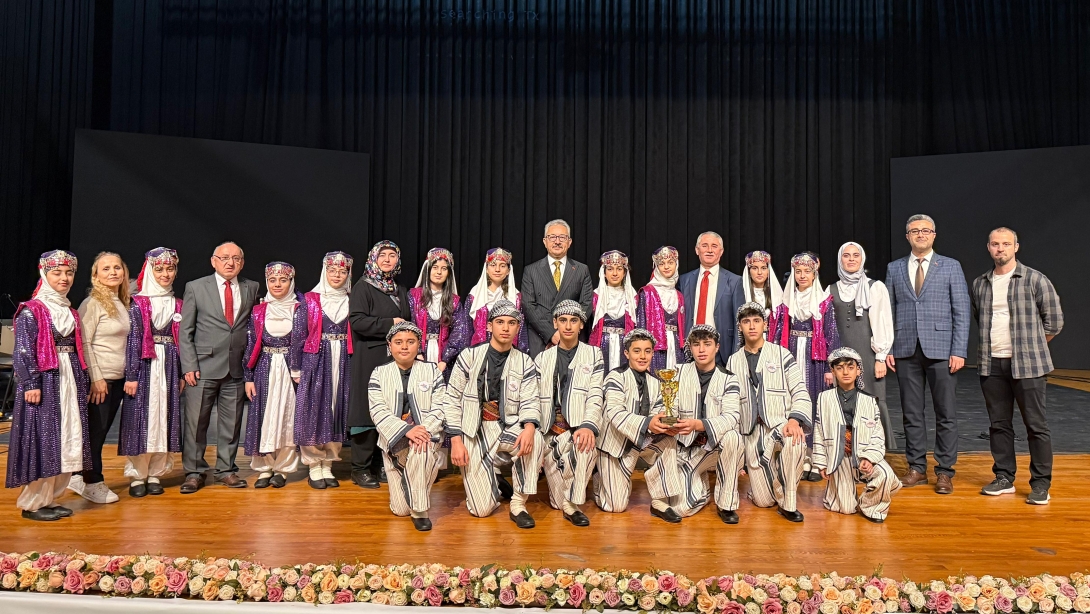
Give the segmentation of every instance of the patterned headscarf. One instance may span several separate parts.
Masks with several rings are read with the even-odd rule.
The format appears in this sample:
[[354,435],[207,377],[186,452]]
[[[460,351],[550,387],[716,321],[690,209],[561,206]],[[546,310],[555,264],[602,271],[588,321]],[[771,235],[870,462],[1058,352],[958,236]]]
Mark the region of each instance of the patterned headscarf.
[[637,340],[643,340],[650,341],[654,345],[655,341],[653,336],[647,329],[641,328],[635,328],[625,335],[622,342],[623,346],[627,349],[631,343]]
[[402,321],[393,325],[386,335],[387,344],[393,339],[395,335],[401,332],[410,332],[416,335],[418,342],[423,338],[423,331],[413,323],[408,321]]
[[485,260],[479,280],[469,293],[473,300],[470,306],[470,317],[474,317],[479,310],[489,305],[489,288],[488,265],[494,261],[506,262],[509,268],[507,277],[508,287],[506,294],[500,300],[505,299],[514,304],[518,299],[518,293],[512,253],[500,247],[487,250]]
[[657,292],[664,310],[668,313],[676,313],[679,307],[676,286],[679,276],[679,272],[676,267],[671,278],[665,278],[659,270],[659,266],[663,261],[671,259],[679,263],[679,257],[677,249],[671,246],[663,246],[654,251],[652,257],[654,267],[650,284]]
[[563,300],[555,307],[552,313],[553,317],[556,318],[563,315],[573,315],[577,316],[585,323],[587,318],[586,314],[579,303],[573,300]]
[[[820,265],[820,259],[813,252],[803,252],[793,257],[791,261],[792,274],[788,282],[783,301],[787,306],[791,317],[800,321],[812,318],[816,321],[822,318],[820,307],[822,303],[828,295],[827,291],[823,288],[817,275]],[[793,272],[796,268],[810,268],[814,274],[813,284],[806,290],[799,290]]]
[[[390,295],[395,295],[398,287],[394,278],[401,272],[401,256],[399,247],[391,241],[384,240],[375,244],[369,252],[363,277],[363,281],[375,287],[384,293]],[[391,249],[396,252],[398,259],[394,270],[388,273],[382,271],[377,264],[378,254],[385,249]]]
[[47,282],[46,275],[49,271],[62,266],[69,266],[75,273],[77,266],[77,258],[73,253],[62,250],[55,250],[41,255],[39,262],[39,271],[40,279],[32,297],[42,302],[49,311],[53,320],[53,324],[57,331],[64,335],[70,334],[75,329],[75,321],[71,313],[70,302],[67,298],[68,291],[62,294],[53,289]]
[[772,267],[770,254],[764,251],[757,250],[745,255],[746,269],[743,274],[743,292],[746,300],[753,300],[753,284],[749,270],[750,264],[763,262],[768,265],[768,275],[765,285],[764,291],[773,309],[782,302],[783,291]]
[[749,310],[757,311],[762,318],[767,321],[766,307],[762,304],[751,301],[741,304],[736,313],[736,320],[740,320],[742,312]]
[[863,373],[863,364],[861,355],[854,349],[843,345],[842,347],[830,352],[827,359],[827,362],[830,368],[838,361],[845,359],[855,360],[860,369],[860,374],[857,378],[855,383],[856,387],[861,390],[864,388]]
[[452,284],[452,292],[455,296],[458,294],[456,278],[454,272],[454,257],[450,251],[441,247],[435,247],[427,252],[425,260],[421,268],[415,287],[425,287],[425,284],[430,282],[430,269],[440,260],[445,260],[449,267],[449,274]]
[[153,270],[156,265],[178,265],[180,261],[177,252],[171,248],[159,247],[149,251],[145,255],[145,263],[136,281],[138,295],[153,297],[173,296],[172,287],[162,287],[154,277]]
[[[596,291],[598,297],[593,316],[593,321],[595,325],[607,315],[613,318],[622,318],[627,314],[634,323],[636,319],[636,313],[637,293],[632,284],[628,257],[622,252],[615,250],[604,252],[600,257],[599,284]],[[605,271],[607,265],[622,265],[626,270],[622,286],[618,288],[609,286]]]
[[707,333],[712,335],[716,343],[719,343],[721,336],[718,330],[713,326],[706,324],[698,324],[693,326],[686,338],[686,346],[688,346],[693,338],[694,333]]
[[511,317],[515,319],[521,324],[523,323],[523,315],[512,302],[504,300],[500,300],[495,303],[489,312],[488,321],[490,322],[499,317]]

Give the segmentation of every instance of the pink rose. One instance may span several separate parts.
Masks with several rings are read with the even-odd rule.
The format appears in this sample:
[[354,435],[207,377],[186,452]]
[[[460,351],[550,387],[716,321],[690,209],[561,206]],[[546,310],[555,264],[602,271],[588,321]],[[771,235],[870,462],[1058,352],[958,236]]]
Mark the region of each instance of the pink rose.
[[471,581],[469,569],[464,569],[459,573],[458,580],[459,584],[463,586],[467,586]]
[[771,599],[766,599],[762,606],[762,610],[763,614],[782,614],[783,609],[778,599]]
[[50,555],[46,554],[42,554],[35,562],[33,566],[34,569],[39,571],[46,570],[52,566],[53,559]]
[[1028,594],[1028,589],[1024,586],[1018,586],[1014,588],[1016,597],[1020,597]]
[[512,584],[517,585],[522,583],[525,579],[524,574],[518,570],[514,570],[509,576]]
[[13,573],[16,569],[18,565],[18,558],[11,555],[9,555],[0,560],[0,574]]
[[107,564],[105,569],[108,573],[115,574],[118,572],[121,566],[121,561],[120,557],[113,557]]
[[769,584],[765,585],[765,590],[769,597],[773,599],[778,599],[780,594],[779,589],[775,584]]
[[168,572],[167,577],[167,590],[176,595],[180,595],[185,588],[188,582],[188,578],[185,572],[176,569]]
[[717,579],[717,584],[720,590],[724,592],[729,592],[733,587],[733,577],[729,576],[722,576]]
[[443,601],[443,596],[441,591],[434,585],[432,586],[428,586],[425,590],[425,600],[433,607],[439,607]]
[[514,604],[516,595],[514,591],[509,588],[506,588],[500,591],[499,598],[500,603],[506,606],[510,606]]
[[609,607],[614,608],[620,603],[621,599],[620,593],[615,589],[611,589],[605,592],[604,599],[605,602]]
[[68,592],[81,593],[83,592],[83,576],[78,571],[72,570],[66,575],[63,585],[63,589]]
[[724,614],[744,614],[745,609],[740,603],[733,601],[729,601],[723,609]]
[[677,588],[677,581],[675,576],[666,574],[659,577],[657,581],[658,585],[658,590],[661,592],[671,592]]
[[574,607],[580,606],[586,596],[586,591],[583,585],[577,582],[571,585],[568,590],[569,592],[568,604]]
[[548,597],[544,591],[539,590],[535,592],[534,600],[536,604],[540,606],[545,606],[548,601]]
[[442,572],[435,576],[434,585],[441,587],[447,587],[450,583],[450,574]]
[[899,610],[902,612],[911,612],[912,610],[909,600],[906,598],[901,598],[899,602]]
[[629,580],[628,587],[629,587],[629,591],[634,592],[638,592],[642,590],[642,584],[639,579],[634,578]]
[[354,566],[348,565],[346,564],[341,566],[340,573],[346,575],[350,576],[354,574],[355,570]]
[[752,585],[756,585],[757,580],[756,580],[755,576],[749,574],[745,574],[743,578],[744,581],[748,584]]
[[802,614],[818,614],[818,606],[812,600],[807,600],[801,604]]
[[995,608],[1000,611],[1006,613],[1010,613],[1012,609],[1012,604],[1011,600],[1004,596],[999,595],[994,599]]
[[953,610],[953,599],[949,592],[943,591],[935,594],[935,610],[940,614],[947,614]]
[[267,599],[270,602],[280,602],[283,597],[283,589],[278,586],[271,586],[268,588]]
[[296,588],[303,589],[311,583],[311,577],[308,575],[302,575],[296,583]]
[[689,590],[681,588],[677,590],[676,596],[678,605],[682,607],[688,606],[692,601],[692,594]]
[[417,575],[412,578],[410,585],[415,589],[419,590],[424,588],[424,581],[422,576]]
[[1059,588],[1059,592],[1068,598],[1073,600],[1077,598],[1077,591],[1073,585],[1069,584],[1064,584]]
[[121,576],[116,579],[114,586],[115,592],[121,595],[128,594],[131,590],[131,579],[125,576]]
[[355,601],[355,597],[353,592],[348,589],[342,589],[335,594],[334,599],[334,604],[340,604],[351,603]]

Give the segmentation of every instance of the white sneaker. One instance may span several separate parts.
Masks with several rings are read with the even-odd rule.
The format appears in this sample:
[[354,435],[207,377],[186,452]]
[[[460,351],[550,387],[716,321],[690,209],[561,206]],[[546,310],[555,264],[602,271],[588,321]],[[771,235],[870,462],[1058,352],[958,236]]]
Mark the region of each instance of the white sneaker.
[[96,483],[85,485],[81,496],[91,502],[101,504],[116,503],[119,499],[118,495],[113,492],[103,482]]
[[81,475],[79,474],[72,474],[67,488],[77,494],[82,495],[85,488],[85,484]]

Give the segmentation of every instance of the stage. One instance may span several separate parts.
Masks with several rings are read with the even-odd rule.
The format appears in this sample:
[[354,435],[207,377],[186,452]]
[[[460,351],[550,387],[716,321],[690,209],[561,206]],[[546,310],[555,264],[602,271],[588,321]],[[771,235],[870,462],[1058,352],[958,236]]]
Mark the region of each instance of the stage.
[[[518,530],[508,518],[506,505],[489,518],[475,519],[466,512],[460,475],[447,475],[436,484],[433,495],[433,532],[416,533],[408,519],[390,515],[386,490],[362,490],[346,481],[347,463],[334,467],[343,484],[338,490],[310,490],[301,471],[283,489],[237,490],[212,485],[193,495],[180,495],[180,457],[163,496],[130,499],[121,471],[123,463],[107,445],[104,473],[121,502],[95,506],[69,491],[58,502],[75,510],[74,517],[47,524],[21,519],[15,505],[17,489],[5,489],[0,496],[0,552],[63,550],[115,555],[152,553],[173,556],[245,557],[269,565],[355,561],[380,564],[413,563],[477,566],[492,563],[556,567],[642,570],[667,569],[693,577],[738,572],[793,574],[836,571],[841,574],[869,574],[880,568],[886,577],[926,580],[960,574],[1015,576],[1085,570],[1090,559],[1090,516],[1090,455],[1056,455],[1051,506],[1026,505],[1028,457],[1020,456],[1018,494],[996,498],[982,497],[977,490],[991,479],[989,455],[971,452],[960,456],[954,494],[940,497],[929,486],[904,489],[895,497],[889,519],[881,525],[825,511],[821,506],[822,484],[802,483],[799,500],[806,522],[792,525],[770,509],[758,509],[743,498],[740,525],[724,526],[711,508],[674,526],[649,516],[649,498],[639,473],[628,513],[605,514],[590,504],[583,506],[593,524],[587,529],[574,528],[546,504],[544,480],[528,508],[538,522],[535,530]],[[905,468],[902,455],[889,455],[898,473]],[[239,466],[248,467],[249,459],[239,456]],[[252,471],[240,473],[253,483]]]

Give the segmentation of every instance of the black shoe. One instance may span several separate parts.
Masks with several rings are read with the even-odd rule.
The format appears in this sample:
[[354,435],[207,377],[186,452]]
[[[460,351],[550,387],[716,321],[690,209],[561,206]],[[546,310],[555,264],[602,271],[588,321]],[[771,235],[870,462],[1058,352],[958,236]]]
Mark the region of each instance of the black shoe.
[[164,494],[164,490],[159,482],[148,482],[146,486],[147,493],[150,495],[160,495]]
[[860,515],[864,517],[867,521],[878,524],[880,524],[884,523],[884,519],[874,518],[868,516],[860,511]]
[[778,506],[777,510],[779,514],[789,521],[798,523],[803,522],[804,518],[803,514],[797,511],[788,511]]
[[334,478],[324,478],[324,482],[327,488],[336,488],[340,486],[340,484],[338,480]]
[[681,516],[676,513],[672,508],[668,508],[664,511],[661,511],[651,506],[651,515],[670,523],[680,523],[682,520]]
[[537,525],[534,520],[527,511],[523,511],[516,515],[509,512],[510,519],[521,529],[528,529],[533,528]]
[[308,477],[308,484],[311,488],[316,489],[327,489],[326,483],[324,479],[318,480],[313,480]]
[[430,531],[432,528],[432,524],[429,518],[419,518],[413,517],[412,521],[416,530],[423,532]]
[[381,466],[377,472],[377,478],[379,483],[388,483],[386,471],[384,466]]
[[377,489],[381,486],[379,482],[369,471],[352,472],[351,481],[361,488],[370,489]]
[[981,495],[996,496],[1007,494],[1012,494],[1016,492],[1015,487],[1007,477],[997,476],[992,482],[984,486],[981,490]]
[[576,527],[585,527],[590,525],[589,518],[581,511],[578,510],[571,514],[564,513],[564,518]]
[[271,477],[261,477],[256,480],[254,487],[256,489],[261,489],[269,487],[271,482]]
[[23,518],[38,521],[52,521],[59,520],[62,516],[50,508],[41,508],[33,512],[24,510],[21,514]]
[[497,474],[496,477],[501,499],[508,502],[512,497],[514,493],[513,486],[502,476]]
[[812,482],[821,482],[823,478],[821,476],[819,472],[810,471],[812,472],[806,472],[803,477],[805,481]]
[[61,506],[53,506],[48,508],[55,512],[58,516],[62,518],[69,517],[73,515],[73,511],[71,509]]
[[275,488],[283,488],[286,484],[286,477],[281,474],[276,474],[269,479],[270,485]]
[[726,510],[717,508],[717,515],[724,523],[729,524],[738,524],[739,520],[739,517],[736,511],[732,510]]
[[146,496],[148,492],[145,484],[141,484],[139,485],[130,485],[128,491],[130,496],[136,498],[140,498]]

